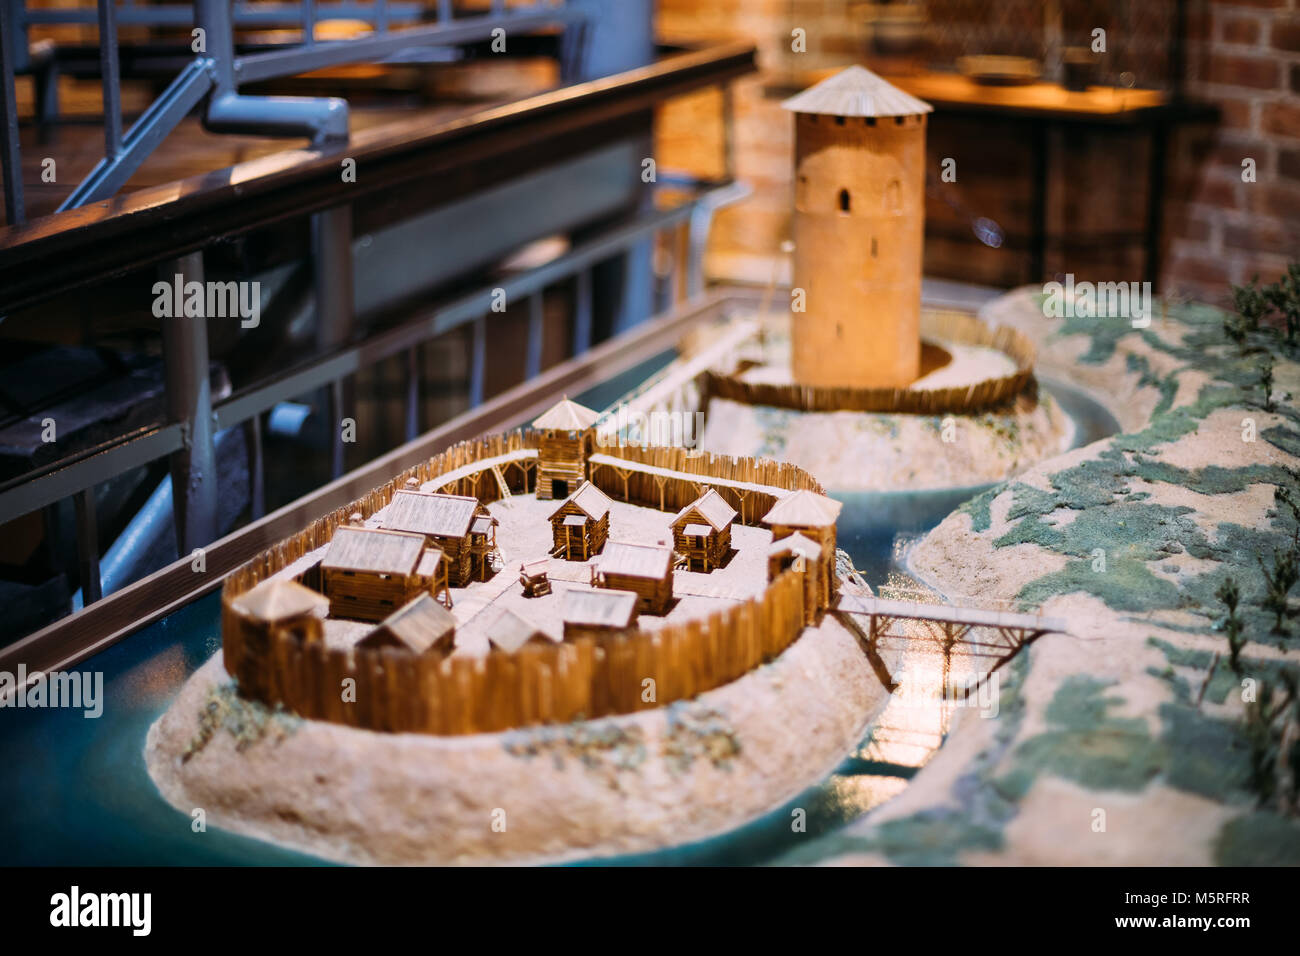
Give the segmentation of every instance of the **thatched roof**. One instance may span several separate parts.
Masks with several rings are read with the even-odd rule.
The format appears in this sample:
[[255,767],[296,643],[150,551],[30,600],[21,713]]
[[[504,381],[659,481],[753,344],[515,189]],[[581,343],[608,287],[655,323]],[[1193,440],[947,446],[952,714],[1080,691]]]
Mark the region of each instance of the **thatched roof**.
[[323,617],[328,613],[329,601],[327,597],[295,581],[283,579],[272,579],[263,582],[233,600],[233,608],[241,614],[267,622],[281,621],[307,614],[313,614]]
[[491,645],[507,653],[514,653],[527,644],[534,641],[556,643],[552,637],[508,608],[503,608],[500,613],[487,629],[487,637]]
[[767,555],[772,556],[789,553],[799,555],[812,559],[821,558],[821,546],[803,535],[794,533],[773,542],[769,545]]
[[796,113],[831,115],[849,117],[886,117],[925,114],[933,111],[931,105],[902,91],[871,71],[856,65],[850,67],[783,102],[782,107]]
[[611,500],[596,486],[589,481],[585,481],[582,485],[551,514],[552,521],[563,512],[567,506],[571,504],[577,507],[583,514],[592,519],[598,520],[608,513],[612,504]]
[[479,506],[479,500],[474,497],[401,490],[395,493],[392,501],[384,512],[383,525],[387,529],[433,536],[459,538],[467,534]]
[[630,626],[635,619],[638,595],[630,591],[603,589],[570,588],[563,593],[562,615],[565,623],[593,627],[624,628]]
[[335,531],[321,566],[325,569],[408,575],[414,571],[425,549],[425,540],[422,535],[342,525]]
[[678,512],[672,523],[673,527],[693,511],[701,518],[715,531],[720,531],[733,521],[737,513],[714,489],[708,488],[701,496]]
[[830,498],[805,489],[801,489],[779,499],[762,519],[765,524],[813,527],[822,527],[834,524],[842,507],[841,503]]
[[598,558],[598,569],[600,573],[657,580],[661,580],[671,573],[673,553],[671,549],[623,542],[607,542],[603,552]]
[[580,431],[589,428],[600,418],[599,413],[580,404],[564,398],[532,422],[533,428],[543,430]]
[[436,647],[444,650],[450,650],[454,640],[455,618],[446,608],[429,594],[422,594],[396,611],[377,626],[375,630],[358,642],[357,646],[369,648],[390,647],[401,647],[418,654],[422,654]]

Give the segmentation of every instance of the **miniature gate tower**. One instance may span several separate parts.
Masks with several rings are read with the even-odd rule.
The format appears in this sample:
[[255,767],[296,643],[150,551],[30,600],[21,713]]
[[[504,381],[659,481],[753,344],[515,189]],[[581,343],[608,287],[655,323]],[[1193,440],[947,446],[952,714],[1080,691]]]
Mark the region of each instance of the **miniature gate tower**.
[[795,313],[792,323],[792,373],[797,384],[830,387],[884,388],[909,386],[920,374],[920,297],[924,224],[925,128],[930,105],[905,93],[863,67],[853,66],[781,104],[795,113],[796,165],[793,283],[805,293],[806,313]]
[[561,500],[567,498],[579,488],[587,477],[586,460],[593,449],[595,438],[594,425],[600,413],[565,398],[531,423],[540,433],[536,494],[537,500]]

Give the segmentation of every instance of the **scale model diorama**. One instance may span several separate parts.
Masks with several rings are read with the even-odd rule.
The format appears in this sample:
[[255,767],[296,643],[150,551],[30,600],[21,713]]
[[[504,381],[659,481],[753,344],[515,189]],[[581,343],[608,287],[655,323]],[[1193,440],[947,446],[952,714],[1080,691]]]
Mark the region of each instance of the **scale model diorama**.
[[[219,825],[339,860],[376,863],[534,861],[650,848],[722,830],[766,809],[837,763],[887,697],[858,645],[861,634],[828,612],[841,593],[868,594],[836,573],[836,503],[801,469],[768,461],[689,455],[683,450],[622,448],[594,453],[596,413],[565,399],[523,431],[461,444],[313,525],[228,579],[223,594],[222,651],[197,673],[149,735],[148,764],[161,790],[176,806],[207,806]],[[214,731],[232,721],[243,721],[248,738]],[[274,745],[250,746],[265,734],[278,738]]]
[[691,348],[715,357],[701,382],[710,408],[703,446],[731,454],[767,454],[811,469],[832,491],[882,491],[901,487],[961,487],[1003,479],[1070,446],[1073,425],[1049,394],[1039,391],[1034,376],[1035,349],[1027,337],[1008,326],[989,326],[965,314],[921,309],[921,275],[925,206],[925,132],[930,107],[862,67],[850,67],[782,104],[794,116],[796,157],[792,304],[782,315],[737,319],[733,326],[698,334]]
[[[790,852],[787,862],[1211,863],[1300,861],[1300,760],[1291,604],[1300,535],[1300,419],[1289,397],[1300,385],[1294,339],[1300,308],[1296,269],[1274,287],[1238,290],[1239,313],[1163,302],[1156,318],[1088,313],[1079,290],[1020,290],[996,298],[976,317],[921,308],[926,103],[855,66],[788,100],[796,131],[793,285],[789,314],[737,313],[692,334],[675,361],[626,399],[641,424],[660,414],[705,414],[700,448],[668,447],[566,398],[519,431],[459,444],[307,527],[226,579],[222,600],[222,648],[192,678],[147,736],[148,771],[176,808],[205,807],[216,825],[334,860],[362,863],[550,862],[651,851],[723,833],[784,806],[828,775],[864,738],[888,749],[888,722],[922,660],[906,647],[927,640],[949,716],[941,755],[889,794],[863,794],[869,813]],[[931,530],[905,555],[912,593],[887,585],[874,594],[844,550],[842,504],[827,493],[987,487]],[[1123,433],[1087,446],[1035,372],[1096,397]],[[973,679],[954,697],[959,658]]]

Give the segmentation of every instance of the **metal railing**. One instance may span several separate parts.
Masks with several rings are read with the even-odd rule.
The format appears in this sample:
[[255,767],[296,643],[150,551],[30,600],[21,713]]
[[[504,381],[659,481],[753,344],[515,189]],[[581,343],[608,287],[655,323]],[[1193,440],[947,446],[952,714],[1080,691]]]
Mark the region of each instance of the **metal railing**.
[[[200,381],[206,381],[208,363],[205,319],[175,321],[164,351],[171,422],[125,434],[88,451],[0,485],[0,524],[72,496],[77,502],[77,545],[84,603],[100,598],[99,551],[94,510],[96,485],[166,457],[171,459],[179,554],[184,556],[216,539],[216,494],[213,442],[216,432],[242,425],[248,429],[251,485],[261,485],[261,416],[281,402],[329,388],[331,421],[343,418],[341,383],[356,373],[397,355],[412,355],[423,342],[465,326],[471,329],[469,404],[474,409],[484,404],[489,316],[499,302],[526,302],[529,314],[525,378],[532,379],[541,373],[543,347],[542,296],[548,288],[572,283],[575,306],[571,352],[577,357],[591,349],[593,338],[592,269],[644,242],[670,234],[666,248],[679,249],[675,231],[686,229],[688,255],[674,255],[664,281],[666,306],[700,296],[704,288],[702,268],[696,259],[702,252],[714,209],[745,194],[732,183],[708,187],[698,196],[671,208],[646,212],[542,265],[465,294],[358,343],[339,348],[270,380],[214,403]],[[418,368],[413,361],[407,364],[404,422],[408,442],[420,433]],[[176,261],[176,269],[188,280],[201,277],[202,257],[197,252]],[[332,479],[343,474],[343,436],[333,428]],[[262,517],[255,505],[253,519]]]
[[[177,4],[149,6],[98,0],[97,8],[27,10],[25,0],[0,0],[0,163],[8,224],[26,222],[14,79],[16,73],[37,73],[38,109],[47,120],[57,112],[57,62],[52,56],[32,57],[27,38],[31,25],[97,24],[104,109],[105,156],[62,204],[60,211],[98,201],[115,194],[180,121],[206,101],[202,118],[208,130],[309,138],[317,146],[348,139],[347,101],[338,98],[260,97],[239,94],[239,86],[344,64],[380,61],[417,49],[453,46],[563,29],[560,53],[562,78],[571,80],[580,61],[587,13],[565,0],[542,0],[523,6],[492,0],[488,11],[458,16],[451,0],[437,0],[436,5],[343,2],[317,5],[314,0],[283,4],[196,0],[189,6]],[[194,57],[127,130],[123,125],[117,30],[119,25],[174,27],[190,25]],[[300,26],[300,43],[241,55],[235,51],[234,31],[238,26]],[[372,28],[369,34],[341,40],[316,40],[316,24],[339,19],[362,20]]]
[[[594,334],[593,271],[613,258],[631,259],[662,234],[684,232],[686,242],[663,242],[673,255],[659,307],[703,293],[702,256],[714,209],[745,194],[731,179],[730,149],[725,182],[704,183],[663,179],[665,192],[692,188],[692,198],[668,209],[643,201],[638,215],[579,243],[552,261],[433,307],[357,342],[353,309],[353,193],[345,196],[332,173],[329,189],[316,185],[316,158],[341,153],[329,137],[346,134],[346,104],[339,100],[281,99],[276,106],[238,92],[238,84],[340,63],[376,60],[412,46],[486,41],[497,28],[513,34],[562,27],[569,73],[582,61],[582,32],[593,28],[588,0],[510,7],[495,1],[486,15],[453,18],[451,4],[439,2],[437,23],[388,32],[399,6],[375,0],[376,33],[343,42],[306,42],[281,50],[234,56],[231,31],[252,6],[221,0],[195,0],[195,20],[206,32],[206,54],[196,56],[130,130],[123,130],[115,67],[115,25],[150,11],[171,18],[179,8],[120,6],[102,0],[99,10],[40,11],[41,16],[98,14],[105,88],[105,157],[65,206],[112,193],[179,120],[206,99],[205,121],[220,128],[296,134],[315,122],[328,147],[304,154],[288,183],[281,177],[273,195],[260,192],[255,180],[243,181],[230,200],[240,211],[212,224],[221,211],[201,202],[183,214],[203,221],[203,230],[178,229],[175,210],[163,231],[129,202],[106,220],[61,222],[59,217],[1,233],[0,254],[11,254],[10,274],[44,275],[53,261],[59,269],[21,299],[25,308],[52,296],[68,283],[82,286],[125,269],[158,268],[187,282],[204,280],[203,251],[214,236],[248,232],[270,206],[280,210],[268,223],[300,208],[310,223],[318,354],[309,361],[215,402],[210,393],[206,318],[184,317],[163,324],[166,418],[0,484],[0,524],[73,497],[82,604],[90,606],[102,597],[95,509],[96,486],[165,458],[170,466],[178,554],[184,557],[213,543],[219,535],[215,437],[230,428],[244,428],[248,446],[252,519],[263,518],[262,416],[283,401],[326,390],[330,422],[346,417],[344,382],[385,359],[407,355],[404,430],[408,441],[420,434],[420,379],[415,350],[437,336],[465,327],[470,333],[469,405],[485,407],[489,320],[500,300],[527,305],[526,378],[543,380],[543,294],[553,286],[572,285],[574,306],[571,352],[581,357],[591,349]],[[593,108],[605,119],[636,114],[658,99],[729,80],[753,68],[753,50],[725,47],[629,71],[618,84],[600,80],[509,108],[485,111],[484,127],[512,135],[490,141],[496,151],[538,150],[537,134],[559,143],[564,130],[583,129],[580,111]],[[4,135],[5,194],[12,228],[22,220],[22,204],[13,76],[18,35],[26,55],[25,31],[11,29],[24,0],[0,0],[0,134]],[[78,237],[89,230],[108,248],[133,249],[128,262],[82,275],[68,260],[93,254]],[[374,182],[389,183],[411,177],[408,153],[383,144],[366,146],[380,164]],[[315,21],[354,12],[352,6],[275,7],[301,11],[305,42]],[[343,433],[334,428],[330,472],[335,480],[344,472]]]

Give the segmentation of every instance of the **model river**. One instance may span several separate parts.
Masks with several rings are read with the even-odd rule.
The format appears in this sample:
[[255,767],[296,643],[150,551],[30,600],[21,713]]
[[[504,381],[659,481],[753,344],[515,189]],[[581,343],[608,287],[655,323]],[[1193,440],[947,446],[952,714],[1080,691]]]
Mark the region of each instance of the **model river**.
[[[146,770],[142,743],[150,725],[165,711],[187,678],[220,648],[220,596],[213,593],[94,657],[87,667],[104,673],[103,716],[91,720],[72,710],[8,710],[0,727],[0,760],[8,770],[0,782],[0,794],[8,811],[0,825],[0,840],[10,864],[317,864],[315,858],[213,828],[197,833],[194,819],[172,808],[160,796]],[[901,648],[894,676],[901,686],[860,744],[831,774],[784,805],[734,830],[699,842],[600,862],[670,864],[747,864],[768,862],[810,838],[858,817],[901,790],[941,743],[955,701],[942,699],[943,658],[930,644]],[[839,543],[875,590],[909,592],[918,587],[901,571],[900,560],[906,546],[983,487],[964,490],[843,494]],[[1078,391],[1047,383],[1052,395],[1076,423],[1076,447],[1117,431],[1113,417]],[[626,379],[593,390],[579,399],[599,407],[626,387]],[[960,686],[974,676],[972,662],[956,656],[952,662],[947,684]],[[974,695],[961,706],[990,706],[988,696]],[[643,375],[650,370],[641,366],[629,375]]]

